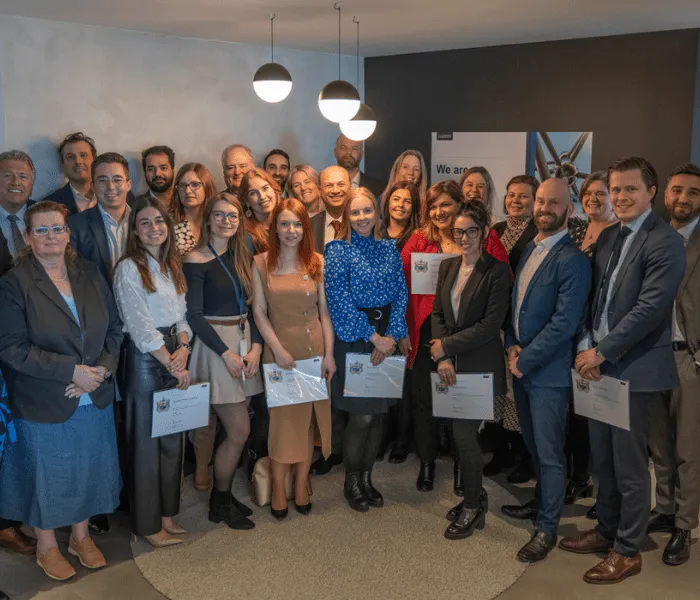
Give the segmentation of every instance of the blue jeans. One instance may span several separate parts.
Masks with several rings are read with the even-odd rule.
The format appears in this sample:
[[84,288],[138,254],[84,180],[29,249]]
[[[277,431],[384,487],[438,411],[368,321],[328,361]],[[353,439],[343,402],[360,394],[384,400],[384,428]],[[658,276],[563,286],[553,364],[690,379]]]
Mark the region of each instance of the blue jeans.
[[539,506],[539,514],[536,526],[540,532],[556,534],[564,502],[567,479],[566,459],[564,450],[569,402],[570,388],[548,388],[536,386],[526,376],[521,379],[514,378],[514,389],[515,403],[522,433],[526,446],[532,458],[537,479],[535,498]]

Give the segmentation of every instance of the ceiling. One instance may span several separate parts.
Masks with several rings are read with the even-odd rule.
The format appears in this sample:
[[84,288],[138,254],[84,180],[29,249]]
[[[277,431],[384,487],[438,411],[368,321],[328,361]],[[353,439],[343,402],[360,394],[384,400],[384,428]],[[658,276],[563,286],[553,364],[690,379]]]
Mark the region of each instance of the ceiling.
[[[355,27],[351,18],[356,14],[361,22],[362,56],[373,56],[642,32],[700,27],[700,0],[346,0],[342,4],[343,26],[343,54],[355,54]],[[337,52],[337,16],[332,0],[0,0],[0,13],[163,34],[244,43],[269,44],[269,14],[275,12],[275,44],[282,47],[327,52]]]

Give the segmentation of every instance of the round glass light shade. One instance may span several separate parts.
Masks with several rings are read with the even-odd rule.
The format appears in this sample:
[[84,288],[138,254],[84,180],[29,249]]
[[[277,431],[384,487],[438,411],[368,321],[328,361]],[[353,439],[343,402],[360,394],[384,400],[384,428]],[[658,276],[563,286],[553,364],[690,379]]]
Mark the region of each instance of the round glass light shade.
[[338,123],[352,119],[357,113],[360,107],[360,98],[359,93],[355,87],[347,81],[339,80],[334,80],[326,85],[320,93],[318,102],[320,110],[325,118],[330,121]]
[[256,94],[263,100],[270,103],[276,103],[285,99],[289,94],[292,88],[292,79],[288,70],[283,66],[277,63],[267,63],[259,68],[255,74],[253,83]]
[[349,139],[355,141],[362,141],[370,137],[375,131],[377,123],[374,111],[367,105],[362,103],[356,115],[351,120],[340,123],[340,130]]

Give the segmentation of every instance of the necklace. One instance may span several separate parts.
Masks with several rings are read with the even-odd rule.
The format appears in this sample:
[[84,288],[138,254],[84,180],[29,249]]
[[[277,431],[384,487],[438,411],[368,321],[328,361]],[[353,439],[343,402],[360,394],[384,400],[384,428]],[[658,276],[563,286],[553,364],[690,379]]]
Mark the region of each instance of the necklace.
[[56,278],[50,276],[52,275],[49,275],[49,278],[54,282],[60,282],[64,281],[68,279],[68,274],[66,273],[68,272],[64,273],[62,277]]

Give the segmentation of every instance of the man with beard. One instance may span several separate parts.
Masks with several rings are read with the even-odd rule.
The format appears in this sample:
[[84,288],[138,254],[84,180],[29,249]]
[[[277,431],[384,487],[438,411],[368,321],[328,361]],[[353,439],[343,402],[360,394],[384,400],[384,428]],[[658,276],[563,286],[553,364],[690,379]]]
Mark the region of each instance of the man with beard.
[[512,297],[512,317],[505,330],[505,345],[512,374],[516,408],[526,446],[533,460],[537,481],[534,499],[522,506],[502,506],[502,512],[513,518],[535,520],[535,531],[530,541],[520,549],[516,557],[522,562],[534,562],[544,559],[556,544],[558,526],[564,502],[567,472],[564,448],[571,385],[571,371],[574,361],[574,339],[583,318],[591,285],[591,265],[568,233],[567,223],[573,207],[567,183],[561,179],[548,179],[537,189],[533,217],[539,233],[527,246],[517,269]]
[[316,251],[322,253],[326,244],[335,239],[340,228],[345,204],[351,189],[350,179],[347,170],[338,166],[329,166],[320,173],[320,195],[325,209],[311,218],[311,225]]
[[97,154],[94,140],[81,132],[76,132],[65,137],[59,146],[58,151],[61,161],[61,169],[68,181],[66,185],[56,190],[43,199],[65,205],[69,210],[71,214],[76,214],[94,206],[97,201],[92,187],[91,166]]
[[278,149],[273,149],[266,156],[263,163],[263,169],[268,172],[279,186],[284,199],[288,196],[288,190],[287,186],[290,172],[290,157],[284,150]]
[[592,419],[588,423],[592,458],[598,469],[597,513],[598,523],[595,529],[562,540],[559,548],[579,554],[607,552],[607,557],[585,573],[583,579],[590,584],[615,584],[642,571],[640,547],[647,534],[651,505],[648,451],[653,406],[661,402],[663,395],[680,385],[672,345],[672,310],[677,291],[685,270],[685,250],[681,236],[652,211],[652,205],[658,186],[657,172],[648,161],[637,156],[617,160],[608,168],[608,184],[612,206],[621,223],[604,229],[598,239],[593,264],[594,273],[587,329],[590,333],[582,343],[576,359],[576,369],[582,377],[595,380],[605,376],[629,382],[629,431]]
[[363,187],[369,188],[378,199],[386,187],[386,183],[371,177],[361,172],[359,167],[363,157],[363,143],[351,140],[343,134],[338,136],[334,150],[334,154],[338,165],[346,169],[350,178],[352,188]]
[[693,164],[685,164],[676,169],[670,174],[665,193],[665,204],[671,218],[671,225],[682,236],[686,249],[686,270],[677,293],[673,313],[673,348],[681,385],[664,394],[652,407],[652,427],[650,445],[656,478],[656,503],[649,520],[647,532],[666,531],[673,534],[663,553],[663,562],[669,565],[678,565],[688,561],[691,547],[691,531],[698,526],[698,515],[700,511],[700,243],[700,168]]
[[171,147],[160,145],[148,148],[142,152],[142,165],[146,182],[148,186],[148,191],[144,195],[149,195],[159,200],[169,209],[173,194],[175,154]]
[[227,187],[225,191],[237,197],[239,187],[243,178],[251,169],[255,167],[255,163],[252,151],[247,147],[240,144],[235,144],[227,147],[222,153],[222,165],[224,181]]

